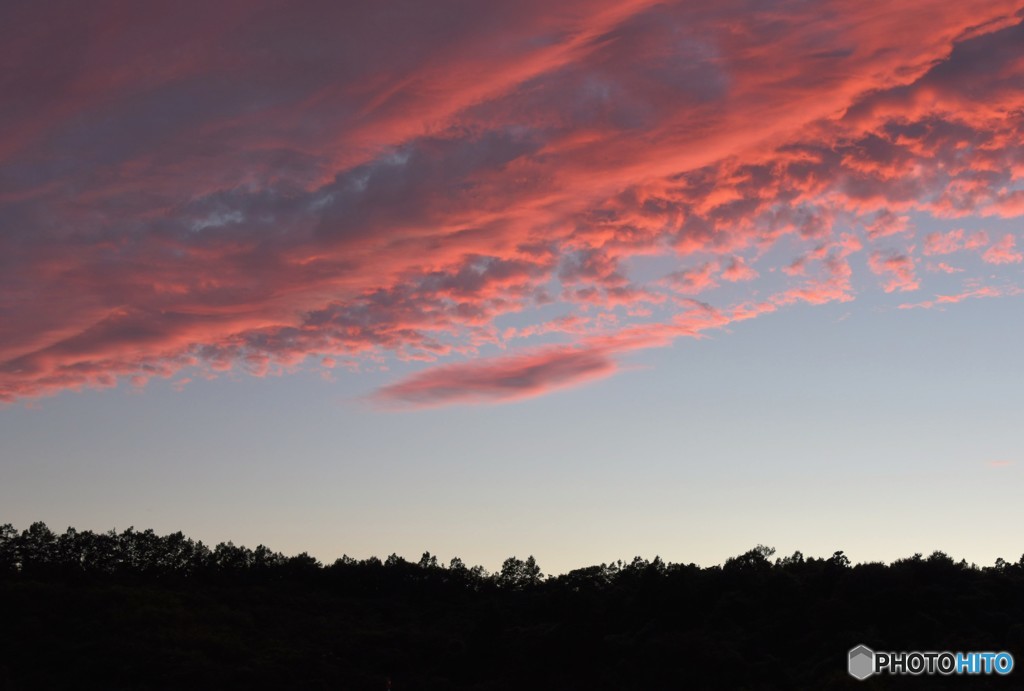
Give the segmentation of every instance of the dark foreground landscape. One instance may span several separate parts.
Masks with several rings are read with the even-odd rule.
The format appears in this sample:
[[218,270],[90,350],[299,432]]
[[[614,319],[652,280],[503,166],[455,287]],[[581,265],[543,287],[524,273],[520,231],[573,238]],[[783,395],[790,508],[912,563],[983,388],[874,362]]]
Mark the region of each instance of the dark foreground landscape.
[[385,690],[500,689],[772,689],[1023,688],[1024,667],[1005,676],[875,676],[860,683],[846,673],[847,650],[862,643],[876,650],[1009,651],[1024,665],[1024,559],[980,568],[938,552],[893,562],[851,565],[841,551],[825,558],[775,557],[772,549],[760,546],[711,568],[641,559],[582,568],[557,577],[545,577],[533,559],[509,558],[495,575],[455,559],[445,566],[426,553],[417,564],[396,556],[358,561],[344,557],[325,567],[306,554],[285,557],[262,546],[250,549],[226,543],[211,549],[178,533],[161,537],[150,531],[54,533],[40,522],[21,532],[6,524],[0,531],[0,689],[227,689],[236,688]]

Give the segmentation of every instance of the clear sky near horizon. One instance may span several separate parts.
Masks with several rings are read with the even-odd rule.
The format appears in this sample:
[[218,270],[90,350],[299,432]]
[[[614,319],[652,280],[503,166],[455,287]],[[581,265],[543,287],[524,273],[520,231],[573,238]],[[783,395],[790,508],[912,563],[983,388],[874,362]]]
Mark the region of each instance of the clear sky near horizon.
[[441,2],[5,3],[0,12],[0,523],[99,530],[134,527],[333,558],[433,554],[497,569],[504,557],[534,555],[549,573],[637,555],[710,565],[761,544],[821,557],[843,549],[853,561],[886,561],[936,549],[983,565],[1024,554],[1022,349],[1024,274],[1024,2],[716,2]]

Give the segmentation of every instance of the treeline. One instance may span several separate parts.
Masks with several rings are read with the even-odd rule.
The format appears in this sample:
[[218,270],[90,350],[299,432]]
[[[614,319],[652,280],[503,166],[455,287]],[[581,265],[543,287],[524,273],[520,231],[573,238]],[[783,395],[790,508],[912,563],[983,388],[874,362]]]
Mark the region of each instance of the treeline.
[[1019,688],[1023,667],[1007,677],[876,677],[862,684],[846,674],[846,651],[861,643],[878,650],[1010,651],[1024,665],[1024,559],[979,567],[938,552],[885,563],[852,564],[841,551],[827,557],[777,556],[761,545],[711,568],[638,558],[577,569],[547,578],[533,558],[508,558],[496,574],[455,559],[444,565],[427,552],[418,560],[340,558],[326,566],[306,554],[288,557],[263,546],[250,549],[225,543],[210,547],[177,533],[161,536],[150,530],[95,533],[70,529],[59,535],[37,522],[23,531],[0,525],[0,689],[391,689],[563,690],[714,689],[977,688]]
[[251,580],[310,579],[342,573],[363,577],[351,580],[377,589],[389,582],[431,582],[476,591],[491,587],[512,590],[539,587],[596,590],[650,578],[671,578],[680,572],[719,574],[725,579],[774,573],[800,577],[827,577],[851,568],[866,571],[923,571],[938,577],[961,571],[966,578],[996,575],[1005,578],[1024,578],[1024,554],[1017,563],[999,559],[987,568],[954,559],[940,551],[899,560],[890,565],[871,563],[854,566],[841,550],[826,558],[805,557],[801,552],[772,560],[775,549],[760,545],[717,566],[705,567],[664,562],[659,556],[649,561],[638,556],[629,562],[620,561],[581,568],[559,576],[545,577],[534,557],[505,559],[500,570],[492,574],[481,566],[469,567],[457,556],[445,565],[427,551],[416,563],[394,554],[382,560],[374,556],[360,561],[345,555],[326,566],[305,552],[288,557],[261,544],[254,549],[224,541],[211,548],[178,532],[160,536],[150,529],[98,532],[69,529],[58,535],[40,521],[19,532],[12,524],[0,525],[0,574],[27,577],[127,577],[155,579],[237,577]]
[[345,555],[326,567],[308,553],[286,556],[261,544],[254,549],[224,541],[211,548],[178,532],[162,536],[149,529],[137,532],[133,526],[119,533],[114,530],[98,533],[69,528],[62,534],[55,533],[41,521],[20,532],[11,524],[0,525],[0,574],[30,578],[121,578],[150,580],[165,579],[243,580],[249,582],[299,579],[306,580],[342,573],[351,576],[352,585],[361,584],[376,590],[387,582],[427,582],[472,590],[490,587],[518,589],[540,585],[544,577],[534,557],[506,559],[499,572],[491,574],[481,566],[468,567],[457,557],[444,567],[427,551],[418,562],[410,562],[393,553],[384,562],[375,556],[359,561]]

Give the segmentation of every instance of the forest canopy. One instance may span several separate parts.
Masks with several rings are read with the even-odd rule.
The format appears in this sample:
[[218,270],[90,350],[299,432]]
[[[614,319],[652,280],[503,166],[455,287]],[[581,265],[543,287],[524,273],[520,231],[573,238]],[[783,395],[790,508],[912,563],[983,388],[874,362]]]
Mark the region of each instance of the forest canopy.
[[[358,560],[345,555],[326,565],[305,553],[288,557],[261,544],[252,549],[225,541],[211,548],[178,532],[160,536],[151,530],[96,533],[70,528],[58,535],[39,521],[20,531],[9,524],[0,526],[0,594],[4,626],[0,627],[0,689],[352,688],[357,689],[441,689],[858,688],[844,667],[847,651],[860,643],[884,650],[1024,650],[1024,559],[980,567],[938,552],[881,563],[853,564],[841,550],[827,557],[781,556],[762,544],[710,568],[637,557],[546,576],[534,557],[508,557],[495,574],[454,557],[445,565],[427,551],[415,562],[396,555]],[[873,687],[962,688],[964,678],[875,678]],[[970,679],[970,688],[1011,688],[1016,675]]]

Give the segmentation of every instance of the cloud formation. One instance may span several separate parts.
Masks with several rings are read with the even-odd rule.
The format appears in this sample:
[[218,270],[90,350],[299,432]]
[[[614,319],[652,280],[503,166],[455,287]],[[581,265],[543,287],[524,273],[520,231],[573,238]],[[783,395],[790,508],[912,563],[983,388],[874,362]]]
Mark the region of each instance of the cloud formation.
[[1015,249],[1016,239],[1012,233],[1006,233],[1000,240],[995,243],[984,252],[983,257],[984,261],[991,264],[1003,264],[1020,263],[1024,257],[1020,252]]
[[422,405],[433,405],[460,402],[489,402],[513,400],[537,395],[552,390],[607,376],[616,371],[615,363],[600,348],[583,349],[555,347],[533,353],[432,368],[377,391],[375,397],[378,401]]
[[[1022,261],[1014,236],[983,227],[1024,213],[1024,28],[1019,0],[909,1],[881,10],[870,4],[726,1],[713,8],[680,2],[570,0],[566,3],[441,1],[177,4],[160,7],[117,1],[92,6],[9,4],[0,9],[0,55],[11,68],[0,81],[0,398],[9,401],[76,389],[238,370],[260,375],[313,363],[374,363],[391,357],[425,361],[424,372],[381,389],[377,398],[419,404],[517,398],[612,374],[618,354],[640,342],[660,344],[790,306],[852,300],[861,293],[911,292],[961,267],[920,259],[972,251],[994,271],[1008,271]],[[675,266],[654,277],[640,265],[652,256]],[[876,282],[860,288],[855,271]]]

